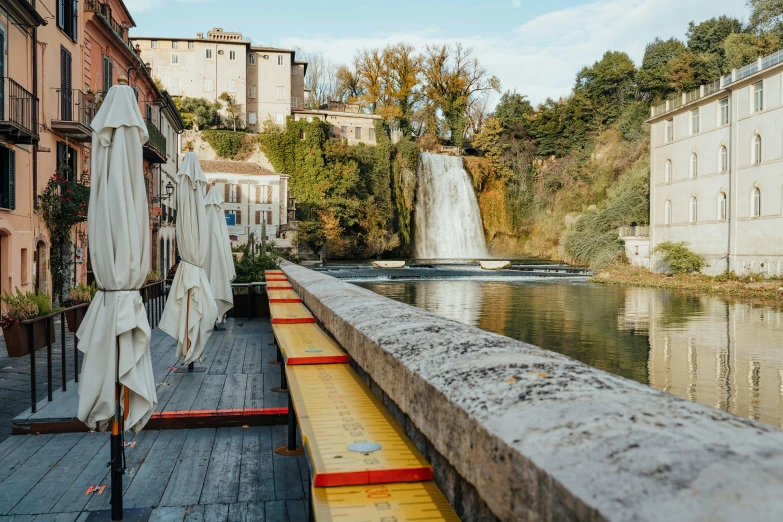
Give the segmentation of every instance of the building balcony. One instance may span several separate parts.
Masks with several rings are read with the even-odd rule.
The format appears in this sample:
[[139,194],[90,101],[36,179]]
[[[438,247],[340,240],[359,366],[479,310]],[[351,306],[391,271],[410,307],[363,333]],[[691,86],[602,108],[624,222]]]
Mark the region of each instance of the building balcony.
[[149,140],[143,147],[143,154],[144,158],[151,163],[166,163],[167,159],[166,150],[167,152],[167,144],[166,139],[154,124],[154,123],[149,120],[145,120],[149,136]]
[[78,142],[91,142],[91,123],[97,111],[97,104],[94,95],[89,95],[77,89],[69,90],[58,89],[58,119],[52,118],[51,125],[53,130]]
[[633,225],[631,226],[625,226],[619,228],[619,237],[621,240],[634,239],[649,239],[650,234],[649,231],[649,226],[639,226]]
[[12,143],[23,144],[37,143],[39,139],[38,128],[38,99],[11,78],[4,78],[0,87],[0,136],[5,140]]
[[40,15],[29,0],[0,0],[0,8],[13,20],[18,24],[24,27],[35,27],[47,24],[46,20]]

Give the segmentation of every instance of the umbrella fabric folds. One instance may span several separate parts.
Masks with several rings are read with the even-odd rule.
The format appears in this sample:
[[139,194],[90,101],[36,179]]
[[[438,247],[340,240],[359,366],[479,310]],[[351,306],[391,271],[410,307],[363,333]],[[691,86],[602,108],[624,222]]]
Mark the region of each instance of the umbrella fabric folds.
[[218,311],[218,322],[222,322],[225,313],[233,307],[233,298],[231,283],[236,276],[228,230],[222,205],[223,199],[217,187],[213,185],[209,190],[206,200],[206,210],[209,233],[209,245],[207,257],[204,267],[211,285]]
[[125,85],[111,87],[92,123],[91,189],[88,214],[89,247],[92,265],[98,290],[77,333],[80,349],[84,354],[79,385],[78,417],[90,428],[104,429],[115,414],[115,393],[117,379],[125,388],[126,415],[125,428],[138,432],[148,421],[157,404],[154,378],[149,349],[150,330],[143,302],[138,290],[143,285],[150,266],[150,233],[147,191],[143,170],[142,147],[149,137],[133,89]]
[[206,178],[202,171],[195,153],[187,152],[177,176],[178,187],[177,194],[177,226],[176,231],[178,250],[181,257],[159,325],[160,329],[177,340],[177,355],[186,365],[201,359],[204,348],[213,330],[218,312],[209,280],[203,268],[210,245],[204,197]]

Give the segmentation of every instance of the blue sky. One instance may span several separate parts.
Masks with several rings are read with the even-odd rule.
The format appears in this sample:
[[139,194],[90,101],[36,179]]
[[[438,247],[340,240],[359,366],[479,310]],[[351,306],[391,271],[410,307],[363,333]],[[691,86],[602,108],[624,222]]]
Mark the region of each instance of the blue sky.
[[421,47],[428,44],[461,42],[470,47],[490,72],[500,78],[503,89],[525,93],[536,103],[568,94],[580,67],[598,60],[607,49],[626,51],[639,65],[646,44],[657,36],[683,38],[690,20],[699,21],[724,14],[748,18],[744,0],[486,0],[482,1],[384,0],[290,0],[286,1],[232,0],[125,0],[138,26],[131,35],[192,37],[215,27],[241,32],[258,44],[300,48],[310,52],[319,52],[336,62],[349,62],[357,49],[377,47],[403,40]]

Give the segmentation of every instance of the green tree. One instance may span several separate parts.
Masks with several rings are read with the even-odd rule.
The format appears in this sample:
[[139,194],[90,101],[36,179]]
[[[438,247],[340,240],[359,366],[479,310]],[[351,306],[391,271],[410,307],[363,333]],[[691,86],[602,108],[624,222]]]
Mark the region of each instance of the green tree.
[[668,67],[670,61],[686,51],[686,46],[677,39],[662,40],[657,38],[647,45],[641,66],[636,77],[636,82],[639,90],[653,99],[661,99],[673,92],[668,77]]
[[636,92],[635,77],[637,72],[632,60],[625,52],[607,51],[601,59],[589,67],[585,67],[577,74],[575,93],[583,93],[592,103],[597,110],[600,118],[604,124],[610,124],[615,121],[626,105],[634,99]]
[[218,99],[224,103],[224,109],[228,118],[232,125],[233,131],[237,131],[237,125],[242,126],[242,122],[240,117],[241,113],[242,105],[237,102],[235,97],[227,92],[223,92]]
[[721,61],[719,54],[701,53],[696,53],[687,51],[670,60],[666,77],[670,86],[674,91],[679,92],[690,91],[702,85],[718,79],[722,74]]
[[690,22],[688,30],[686,34],[688,49],[694,53],[701,53],[716,54],[720,57],[721,67],[725,56],[724,42],[730,34],[743,32],[743,27],[741,21],[735,18],[726,16],[715,17],[698,24]]
[[780,47],[780,40],[775,34],[766,34],[759,36],[754,34],[744,33],[733,33],[726,38],[725,45],[726,56],[725,67],[729,70],[735,68],[739,68],[750,63],[760,57],[771,53]]
[[751,9],[750,26],[760,33],[773,32],[780,36],[783,23],[783,0],[748,0],[746,5]]
[[507,131],[519,131],[525,124],[529,116],[534,112],[534,108],[525,95],[510,91],[506,91],[501,97],[495,108],[494,115],[502,128]]
[[186,121],[190,121],[193,129],[198,130],[215,126],[218,121],[218,113],[221,105],[217,102],[210,102],[203,98],[193,98],[185,97],[180,99],[178,108]]

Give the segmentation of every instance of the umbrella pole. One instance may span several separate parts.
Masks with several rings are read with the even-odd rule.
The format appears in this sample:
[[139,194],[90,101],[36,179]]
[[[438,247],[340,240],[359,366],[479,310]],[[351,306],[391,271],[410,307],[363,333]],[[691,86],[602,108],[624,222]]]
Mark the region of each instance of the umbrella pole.
[[[179,367],[174,373],[201,373],[206,371],[206,367],[195,367],[195,362],[190,362],[187,367]],[[186,355],[188,351],[189,353],[191,343],[189,337],[189,320],[190,298],[190,290],[188,290],[187,298],[186,313]]]

